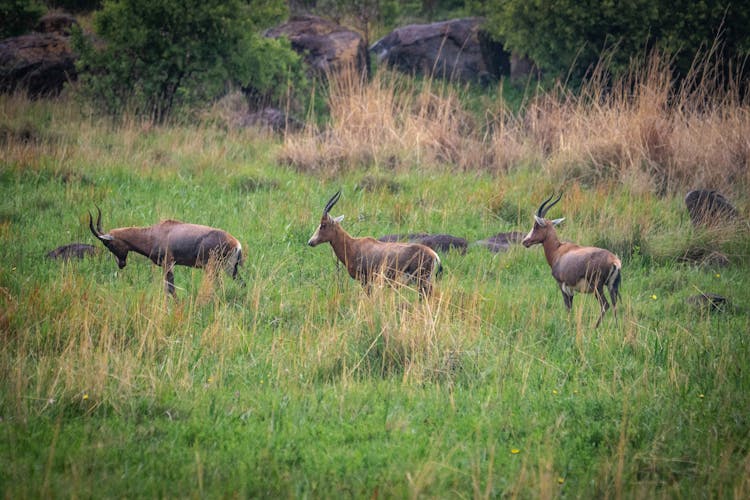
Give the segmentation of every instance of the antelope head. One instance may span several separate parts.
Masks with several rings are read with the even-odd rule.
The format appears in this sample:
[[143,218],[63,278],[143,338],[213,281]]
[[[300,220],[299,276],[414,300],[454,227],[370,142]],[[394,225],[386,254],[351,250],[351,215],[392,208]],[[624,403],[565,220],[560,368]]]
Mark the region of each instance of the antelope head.
[[309,240],[307,244],[313,247],[319,244],[332,241],[334,238],[340,223],[344,217],[343,215],[334,218],[329,215],[329,211],[337,202],[342,194],[340,189],[327,203],[324,209],[319,226]]
[[130,250],[130,246],[124,241],[115,237],[111,234],[102,232],[101,223],[101,211],[97,205],[98,216],[97,217],[96,228],[94,225],[91,213],[89,211],[89,226],[92,234],[98,238],[104,245],[115,257],[119,268],[121,269],[125,267],[128,253]]
[[550,231],[554,231],[554,227],[564,221],[564,218],[550,220],[545,218],[547,211],[561,200],[562,192],[560,194],[551,204],[547,205],[552,199],[554,195],[551,196],[540,205],[537,211],[534,215],[534,224],[531,230],[522,242],[525,247],[529,247],[535,244],[543,243]]

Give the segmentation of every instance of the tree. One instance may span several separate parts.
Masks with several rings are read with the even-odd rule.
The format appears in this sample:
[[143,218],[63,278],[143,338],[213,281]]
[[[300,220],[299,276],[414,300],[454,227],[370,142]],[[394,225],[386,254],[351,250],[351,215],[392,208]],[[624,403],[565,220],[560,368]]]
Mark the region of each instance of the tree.
[[[246,2],[239,0],[111,0],[104,3],[103,9],[94,15],[95,32],[102,42],[96,42],[78,30],[74,35],[74,46],[80,53],[78,64],[81,93],[109,113],[116,114],[126,109],[159,122],[165,120],[177,109],[217,97],[226,91],[228,82],[243,85],[252,80],[259,85],[271,85],[280,79],[267,76],[271,70],[281,74],[293,72],[293,66],[300,62],[289,47],[281,43],[264,43],[256,32],[261,25],[280,19],[285,12],[282,0],[253,0]],[[258,51],[264,51],[262,58],[269,64],[248,65],[247,60],[258,56]]]
[[511,51],[528,56],[546,71],[561,75],[569,72],[574,79],[579,79],[599,61],[603,53],[609,51],[610,70],[616,73],[625,70],[632,58],[654,47],[664,49],[675,57],[675,66],[678,72],[684,73],[688,70],[697,52],[711,46],[718,35],[723,46],[725,59],[750,55],[750,11],[742,3],[725,0],[583,0],[473,0],[468,2],[469,7],[487,16],[487,29]]

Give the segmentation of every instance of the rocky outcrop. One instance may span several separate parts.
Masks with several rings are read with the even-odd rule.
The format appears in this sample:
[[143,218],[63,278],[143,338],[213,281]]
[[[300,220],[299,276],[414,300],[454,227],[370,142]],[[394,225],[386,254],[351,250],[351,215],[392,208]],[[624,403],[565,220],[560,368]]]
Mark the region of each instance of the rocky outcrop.
[[312,74],[319,76],[324,76],[331,72],[352,68],[359,72],[369,72],[369,56],[364,39],[360,34],[320,17],[306,15],[291,18],[287,23],[269,30],[264,34],[268,37],[273,38],[285,37],[289,39],[294,50],[302,55]]
[[54,260],[62,260],[83,259],[88,256],[93,256],[98,252],[98,248],[94,247],[93,245],[81,243],[72,243],[58,247],[46,254],[47,258]]
[[462,254],[466,253],[468,247],[468,243],[466,239],[446,234],[413,233],[404,235],[398,234],[386,235],[379,238],[380,241],[387,242],[397,242],[399,241],[422,244],[429,247],[437,252],[447,252],[453,250],[460,252]]
[[253,127],[267,130],[275,132],[294,131],[298,131],[302,129],[303,125],[300,121],[288,115],[283,111],[277,108],[267,107],[255,112],[248,113],[241,117],[237,125],[240,127]]
[[415,24],[398,28],[373,44],[370,49],[380,64],[385,64],[405,73],[453,79],[461,81],[480,82],[490,81],[510,72],[510,55],[481,31],[482,18],[463,18],[427,24]]
[[732,222],[737,216],[737,210],[724,196],[713,190],[700,189],[691,191],[687,194],[684,200],[692,222],[694,226],[712,226],[724,224]]
[[73,27],[78,25],[78,23],[74,16],[65,12],[50,12],[41,17],[34,30],[35,32],[42,33],[53,33],[65,36],[70,36],[72,32]]
[[698,293],[700,294],[690,296],[686,300],[687,303],[696,307],[707,309],[713,311],[723,312],[729,307],[729,302],[727,298],[721,295],[710,293]]
[[60,94],[65,83],[76,79],[75,57],[70,44],[70,31],[77,21],[71,16],[60,12],[44,16],[38,24],[36,32],[0,41],[0,92],[8,93],[23,89],[32,97]]
[[503,232],[482,240],[478,240],[475,244],[486,248],[494,253],[500,253],[508,250],[512,244],[516,244],[521,243],[525,235],[520,232]]

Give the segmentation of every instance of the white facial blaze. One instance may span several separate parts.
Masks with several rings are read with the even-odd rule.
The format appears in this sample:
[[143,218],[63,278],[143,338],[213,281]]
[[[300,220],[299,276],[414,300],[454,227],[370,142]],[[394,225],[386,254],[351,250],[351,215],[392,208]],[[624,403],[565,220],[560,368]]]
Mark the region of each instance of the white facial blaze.
[[[544,227],[545,223],[544,219],[540,218],[535,213],[534,216],[535,223],[542,227]],[[531,239],[535,228],[533,226],[532,228],[522,241],[524,243],[530,240]]]
[[308,245],[312,245],[311,246],[317,243],[318,237],[319,239],[320,226],[318,226],[318,227],[314,233],[311,237],[308,242]]

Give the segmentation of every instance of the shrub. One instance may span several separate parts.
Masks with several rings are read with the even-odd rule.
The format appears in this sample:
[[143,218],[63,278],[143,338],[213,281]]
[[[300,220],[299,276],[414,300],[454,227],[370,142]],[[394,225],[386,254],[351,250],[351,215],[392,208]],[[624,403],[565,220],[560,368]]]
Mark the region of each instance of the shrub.
[[[103,9],[94,15],[94,29],[103,42],[98,44],[78,30],[74,35],[74,46],[80,53],[79,65],[81,94],[99,108],[114,115],[125,110],[162,122],[176,111],[221,96],[233,84],[242,85],[252,82],[266,91],[283,80],[285,71],[298,63],[287,44],[263,42],[254,32],[260,24],[279,17],[282,4],[276,0],[260,0],[251,2],[212,0],[118,0],[105,3]],[[263,51],[263,65],[258,54]]]
[[50,8],[60,8],[72,12],[90,12],[101,8],[102,6],[103,0],[47,0],[46,3]]

